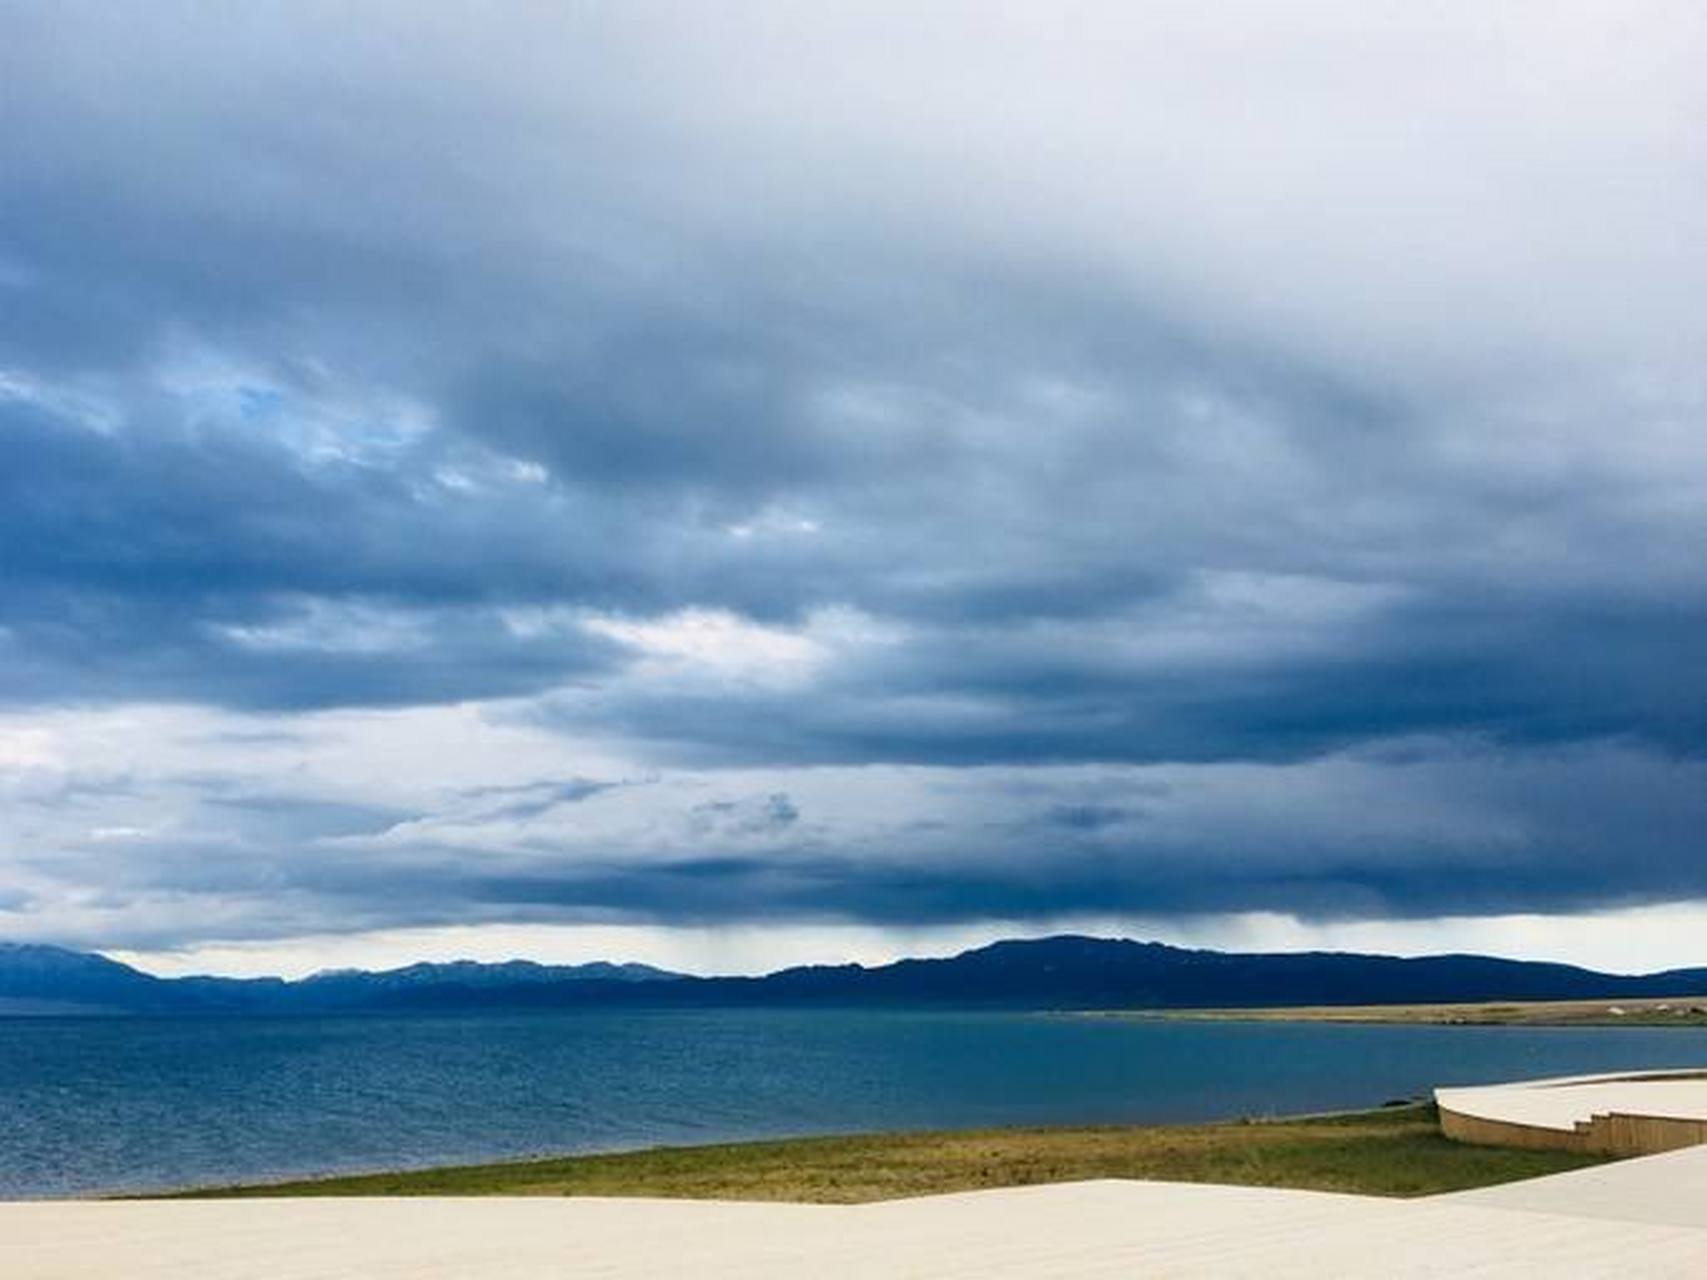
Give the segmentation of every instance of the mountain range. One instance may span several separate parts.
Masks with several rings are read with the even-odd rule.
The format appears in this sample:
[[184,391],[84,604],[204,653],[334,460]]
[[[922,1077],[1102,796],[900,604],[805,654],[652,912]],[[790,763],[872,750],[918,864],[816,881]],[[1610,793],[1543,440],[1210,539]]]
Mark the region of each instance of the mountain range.
[[1617,976],[1568,965],[1459,954],[1409,958],[1353,953],[1230,953],[1119,939],[1061,936],[998,942],[942,959],[909,959],[874,967],[856,965],[792,967],[759,977],[698,977],[635,964],[540,965],[532,962],[420,964],[384,971],[340,970],[291,981],[276,978],[156,977],[97,954],[35,944],[0,944],[0,1015],[128,1014],[267,1015],[600,1007],[664,1008],[737,1006],[934,1007],[1030,1009],[1146,1009],[1664,997],[1707,994],[1707,967]]

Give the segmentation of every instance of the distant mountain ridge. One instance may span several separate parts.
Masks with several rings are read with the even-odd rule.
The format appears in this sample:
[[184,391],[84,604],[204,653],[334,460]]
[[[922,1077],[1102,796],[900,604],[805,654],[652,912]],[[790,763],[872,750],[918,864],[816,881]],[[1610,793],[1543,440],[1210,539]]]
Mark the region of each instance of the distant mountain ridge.
[[1037,1009],[1181,1008],[1671,997],[1707,994],[1707,967],[1618,976],[1561,964],[1455,954],[1412,958],[1354,953],[1229,953],[1118,939],[1061,936],[998,942],[942,959],[909,959],[871,968],[858,965],[796,967],[757,977],[694,977],[636,964],[541,965],[529,961],[422,963],[386,971],[332,970],[301,979],[157,978],[101,956],[48,946],[0,943],[0,1013],[308,1014],[595,1007],[951,1007]]
[[168,979],[150,975],[100,955],[46,945],[0,942],[0,1014],[129,1013],[315,1013],[387,1007],[405,993],[447,988],[470,1000],[480,993],[585,981],[618,985],[673,980],[682,976],[644,964],[599,962],[577,965],[546,965],[524,960],[487,964],[466,960],[443,963],[422,962],[389,971],[327,970],[293,981],[272,977],[245,979],[203,976]]

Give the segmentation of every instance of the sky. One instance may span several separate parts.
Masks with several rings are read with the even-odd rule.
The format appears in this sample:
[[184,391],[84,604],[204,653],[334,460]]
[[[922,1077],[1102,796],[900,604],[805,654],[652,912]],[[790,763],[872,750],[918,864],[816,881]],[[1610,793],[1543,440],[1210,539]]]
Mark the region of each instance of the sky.
[[445,957],[646,960],[704,972],[926,953],[1067,929],[1230,947],[1492,951],[1638,970],[1707,960],[1707,10],[1687,0],[1505,3],[746,3],[0,4],[0,937],[103,949],[158,971],[287,972]]

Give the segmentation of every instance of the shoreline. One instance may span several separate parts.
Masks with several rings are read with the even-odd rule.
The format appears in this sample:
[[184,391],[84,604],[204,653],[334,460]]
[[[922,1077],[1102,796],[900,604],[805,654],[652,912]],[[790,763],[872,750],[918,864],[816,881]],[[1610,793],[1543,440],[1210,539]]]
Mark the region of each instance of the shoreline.
[[1469,1189],[1587,1167],[1602,1160],[1578,1155],[1465,1146],[1441,1136],[1432,1103],[1412,1103],[1361,1111],[1195,1124],[1025,1127],[836,1135],[683,1146],[279,1180],[112,1196],[116,1200],[220,1200],[338,1196],[599,1196],[735,1200],[799,1203],[867,1203],[957,1192],[1109,1178],[1211,1183],[1408,1197]]
[[1167,1021],[1334,1023],[1356,1025],[1576,1027],[1707,1027],[1707,995],[1661,998],[1470,1002],[1173,1009],[1083,1010],[1067,1016]]

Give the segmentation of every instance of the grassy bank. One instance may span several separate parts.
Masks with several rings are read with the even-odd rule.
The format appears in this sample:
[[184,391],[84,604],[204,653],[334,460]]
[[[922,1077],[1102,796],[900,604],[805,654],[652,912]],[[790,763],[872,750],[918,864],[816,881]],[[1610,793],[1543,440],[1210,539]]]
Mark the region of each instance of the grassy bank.
[[1589,1026],[1707,1026],[1707,996],[1662,998],[1440,1004],[1329,1006],[1161,1011],[1129,1014],[1116,1011],[1091,1016],[1163,1018],[1171,1020],[1295,1021],[1459,1025]]
[[840,1137],[659,1149],[628,1153],[443,1168],[198,1192],[197,1196],[316,1195],[566,1195],[645,1196],[849,1203],[1006,1186],[1105,1178],[1133,1178],[1301,1188],[1397,1196],[1425,1195],[1538,1176],[1596,1163],[1595,1158],[1561,1153],[1471,1147],[1447,1141],[1439,1133],[1432,1107],[1417,1106],[1334,1117],[1184,1126],[1012,1129]]

